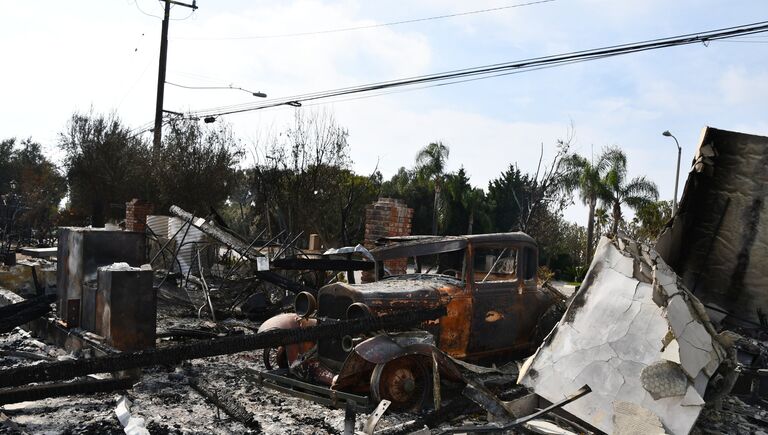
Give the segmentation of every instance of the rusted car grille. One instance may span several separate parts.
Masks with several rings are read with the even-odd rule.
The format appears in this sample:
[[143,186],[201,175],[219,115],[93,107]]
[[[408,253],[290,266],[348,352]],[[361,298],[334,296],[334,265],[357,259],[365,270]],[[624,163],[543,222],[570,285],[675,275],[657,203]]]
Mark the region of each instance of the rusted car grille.
[[[320,294],[318,304],[318,317],[342,320],[346,319],[346,310],[353,302],[351,298],[346,296],[336,296],[329,294]],[[347,354],[342,347],[342,341],[340,337],[336,337],[320,340],[318,344],[318,355],[325,364],[332,368],[338,369],[346,358]]]

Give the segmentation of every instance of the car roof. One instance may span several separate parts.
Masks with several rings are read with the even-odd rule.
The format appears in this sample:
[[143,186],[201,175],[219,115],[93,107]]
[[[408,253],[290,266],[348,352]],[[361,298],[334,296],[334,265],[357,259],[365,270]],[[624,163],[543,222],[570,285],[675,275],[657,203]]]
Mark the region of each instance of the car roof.
[[522,232],[508,232],[504,233],[479,234],[456,236],[437,236],[423,235],[379,238],[376,243],[385,243],[390,242],[391,244],[374,249],[371,252],[377,260],[381,260],[446,253],[464,249],[470,244],[477,247],[484,246],[502,247],[506,245],[516,244],[536,247],[536,242],[532,237]]

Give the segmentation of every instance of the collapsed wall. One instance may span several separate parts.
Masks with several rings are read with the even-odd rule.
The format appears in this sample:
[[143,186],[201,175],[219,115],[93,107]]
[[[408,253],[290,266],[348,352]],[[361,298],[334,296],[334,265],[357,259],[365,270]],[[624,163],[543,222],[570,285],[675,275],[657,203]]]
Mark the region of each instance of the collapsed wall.
[[622,238],[614,239],[603,238],[598,247],[589,271],[581,287],[570,304],[564,316],[537,351],[523,366],[519,381],[547,400],[555,403],[587,384],[593,390],[589,395],[566,405],[564,409],[606,433],[661,433],[686,434],[690,431],[705,403],[703,399],[709,380],[729,357],[724,343],[731,344],[716,334],[701,303],[684,287],[675,273],[653,249]]
[[713,303],[751,321],[758,322],[757,308],[768,313],[768,268],[764,267],[768,259],[768,144],[768,137],[745,134],[705,127],[702,133],[691,171],[685,186],[677,214],[658,239],[655,249],[682,278],[684,284],[705,303]]

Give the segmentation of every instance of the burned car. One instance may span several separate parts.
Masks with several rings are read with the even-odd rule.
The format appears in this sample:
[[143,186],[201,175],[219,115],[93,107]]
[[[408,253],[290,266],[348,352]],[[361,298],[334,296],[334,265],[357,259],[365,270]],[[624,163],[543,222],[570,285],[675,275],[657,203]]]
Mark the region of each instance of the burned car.
[[[458,236],[413,236],[390,240],[390,244],[371,251],[375,260],[374,281],[361,284],[338,282],[321,287],[316,297],[303,292],[296,297],[294,313],[279,314],[263,323],[259,331],[308,327],[327,322],[386,314],[401,311],[445,307],[447,314],[437,320],[422,324],[420,331],[359,337],[347,336],[297,344],[264,351],[265,366],[283,377],[270,376],[271,382],[293,386],[282,390],[298,391],[302,385],[298,380],[327,387],[326,395],[334,396],[343,392],[370,396],[374,404],[384,399],[391,401],[393,409],[414,410],[431,403],[434,379],[455,380],[459,377],[454,360],[483,364],[504,362],[529,355],[559,318],[546,322],[544,314],[554,305],[556,296],[540,287],[537,278],[538,252],[535,240],[523,232]],[[407,265],[405,274],[389,275],[388,265]],[[312,386],[312,392],[303,391],[300,395],[313,399],[324,390]]]

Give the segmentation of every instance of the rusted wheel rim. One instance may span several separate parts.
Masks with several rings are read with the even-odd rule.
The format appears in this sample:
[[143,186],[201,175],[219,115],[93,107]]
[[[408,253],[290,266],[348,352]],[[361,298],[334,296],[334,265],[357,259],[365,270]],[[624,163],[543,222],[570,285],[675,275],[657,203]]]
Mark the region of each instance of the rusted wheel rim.
[[271,370],[279,368],[282,368],[287,365],[282,362],[285,358],[285,353],[283,347],[275,348],[269,347],[262,350],[263,361],[264,365],[267,370]]
[[395,359],[385,364],[377,364],[371,376],[371,391],[374,398],[377,402],[383,399],[392,401],[391,408],[398,410],[419,410],[430,393],[431,383],[431,378],[428,371],[418,357],[407,356]]

